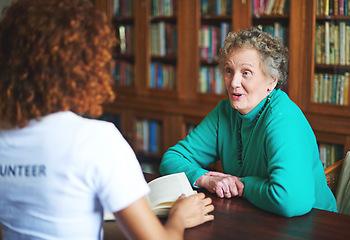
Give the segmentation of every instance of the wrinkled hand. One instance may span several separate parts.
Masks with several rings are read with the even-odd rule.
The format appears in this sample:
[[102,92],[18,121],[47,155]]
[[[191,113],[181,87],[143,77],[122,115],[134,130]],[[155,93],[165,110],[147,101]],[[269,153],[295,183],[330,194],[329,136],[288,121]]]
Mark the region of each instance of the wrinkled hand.
[[173,215],[177,215],[183,221],[185,228],[190,228],[201,224],[205,222],[210,221],[214,219],[214,215],[209,215],[208,213],[213,211],[214,207],[212,204],[212,198],[206,197],[204,193],[199,193],[186,197],[184,194],[179,197],[170,210],[169,217]]
[[242,178],[219,172],[215,172],[211,171],[202,176],[202,187],[205,187],[208,191],[212,193],[216,193],[220,198],[229,198],[233,197],[238,196],[242,197],[244,189],[244,184],[240,181]]

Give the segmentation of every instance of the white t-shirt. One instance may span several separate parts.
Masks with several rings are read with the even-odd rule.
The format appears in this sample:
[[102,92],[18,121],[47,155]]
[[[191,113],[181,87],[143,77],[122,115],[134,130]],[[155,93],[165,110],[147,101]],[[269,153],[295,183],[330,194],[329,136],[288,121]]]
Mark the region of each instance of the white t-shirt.
[[104,212],[117,212],[149,193],[149,188],[145,180],[140,166],[131,148],[113,124],[102,121],[83,118],[71,112],[59,112],[46,116],[39,121],[33,120],[24,129],[0,130],[0,218],[4,240],[25,239],[44,239],[85,240],[101,238],[101,228]]

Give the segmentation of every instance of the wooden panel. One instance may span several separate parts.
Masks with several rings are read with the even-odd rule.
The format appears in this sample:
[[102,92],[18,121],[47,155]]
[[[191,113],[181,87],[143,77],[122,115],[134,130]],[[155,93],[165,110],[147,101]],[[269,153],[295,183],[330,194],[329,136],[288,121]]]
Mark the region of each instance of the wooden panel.
[[150,72],[150,36],[149,38],[150,26],[149,18],[150,10],[150,4],[149,0],[134,0],[134,49],[135,53],[134,74],[135,87],[138,94],[145,95],[147,92],[147,83],[149,82]]
[[232,29],[234,32],[238,31],[242,29],[246,29],[252,25],[251,6],[251,0],[233,0],[232,7]]
[[199,77],[199,46],[198,48],[199,40],[200,18],[200,0],[177,0],[178,4],[178,61],[177,82],[179,98],[182,99],[192,100],[195,99],[195,95],[197,88],[197,84]]
[[307,30],[306,21],[309,21],[308,17],[312,16],[312,15],[307,8],[306,2],[311,2],[307,0],[295,0],[290,2],[290,11],[289,34],[289,48],[290,52],[289,65],[288,93],[290,97],[299,107],[303,108],[303,104],[304,102],[303,98],[306,94],[301,94],[301,90],[305,88],[309,81],[308,77],[302,69],[305,67],[310,69],[310,65],[306,55],[305,55],[307,38],[306,34]]

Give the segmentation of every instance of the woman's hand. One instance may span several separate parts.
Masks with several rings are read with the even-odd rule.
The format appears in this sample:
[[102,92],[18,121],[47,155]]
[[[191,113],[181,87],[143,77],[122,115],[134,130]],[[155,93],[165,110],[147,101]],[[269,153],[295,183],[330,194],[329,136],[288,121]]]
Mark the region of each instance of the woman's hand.
[[244,189],[244,184],[239,180],[243,179],[241,178],[227,174],[223,174],[225,173],[211,171],[202,176],[196,181],[195,185],[199,187],[203,187],[207,189],[208,191],[212,193],[216,193],[220,198],[229,198],[233,197],[238,196],[242,197]]
[[207,214],[214,210],[214,206],[212,204],[212,199],[207,197],[206,198],[204,193],[199,193],[186,197],[184,194],[179,197],[170,210],[169,214],[169,218],[176,216],[181,219],[184,224],[184,228],[190,228],[201,224],[205,222],[213,220],[215,216]]
[[198,193],[185,198],[185,195],[179,197],[170,210],[168,218],[164,226],[161,223],[152,210],[145,197],[138,200],[127,207],[119,211],[114,213],[116,219],[119,226],[128,239],[157,239],[178,240],[183,239],[183,236],[185,228],[189,228],[214,219],[214,215],[207,215],[214,209],[211,198],[206,198],[203,193]]

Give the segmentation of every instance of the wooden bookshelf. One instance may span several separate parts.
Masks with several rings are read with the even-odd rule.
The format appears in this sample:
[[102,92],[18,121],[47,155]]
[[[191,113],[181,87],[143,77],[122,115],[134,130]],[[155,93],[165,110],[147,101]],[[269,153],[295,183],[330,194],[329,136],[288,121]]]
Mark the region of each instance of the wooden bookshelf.
[[350,71],[350,65],[331,64],[317,63],[315,50],[316,38],[316,28],[318,24],[324,24],[326,21],[336,23],[343,21],[350,25],[350,15],[346,16],[336,16],[328,14],[320,13],[317,6],[322,1],[318,0],[314,0],[305,2],[305,6],[309,13],[304,20],[306,31],[311,34],[305,34],[305,43],[307,51],[304,58],[305,62],[305,66],[303,69],[305,81],[304,88],[299,90],[304,97],[302,101],[303,110],[307,117],[316,135],[318,141],[333,144],[339,144],[344,146],[344,154],[350,150],[350,106],[331,103],[321,103],[315,102],[313,98],[314,84],[314,78],[316,73],[323,73],[334,74],[348,72]]
[[[176,14],[171,17],[151,17],[151,0],[133,0],[133,17],[126,19],[119,19],[113,16],[113,6],[114,0],[95,0],[95,5],[104,10],[115,25],[126,21],[133,24],[134,34],[134,53],[130,58],[134,68],[134,83],[132,87],[116,86],[115,90],[117,95],[115,102],[105,106],[104,111],[110,113],[119,113],[121,117],[121,130],[131,144],[136,136],[134,124],[136,118],[142,117],[159,120],[162,124],[163,143],[161,152],[155,157],[161,158],[166,149],[185,137],[187,124],[197,124],[213,109],[220,100],[226,98],[225,94],[203,93],[198,91],[199,78],[201,66],[215,66],[215,61],[207,61],[200,58],[200,27],[205,24],[218,26],[223,22],[230,23],[232,32],[255,25],[266,25],[280,22],[288,31],[288,37],[287,41],[290,52],[289,77],[286,91],[291,98],[304,112],[315,132],[318,141],[323,142],[343,145],[345,154],[350,148],[350,107],[327,104],[313,103],[312,98],[312,83],[316,69],[323,69],[321,65],[315,65],[315,34],[316,22],[323,17],[316,17],[316,0],[296,0],[290,1],[288,11],[281,14],[261,14],[257,16],[252,10],[252,0],[231,0],[231,14],[215,16],[201,14],[201,0],[176,0]],[[162,21],[175,23],[177,30],[177,49],[176,56],[155,56],[151,54],[150,41],[150,27],[153,22]],[[171,90],[149,88],[151,63],[156,60],[173,65],[176,69],[176,87]],[[349,16],[333,17],[333,19],[349,21]],[[334,65],[324,67],[332,70],[339,67]],[[346,70],[347,66],[341,66]]]

